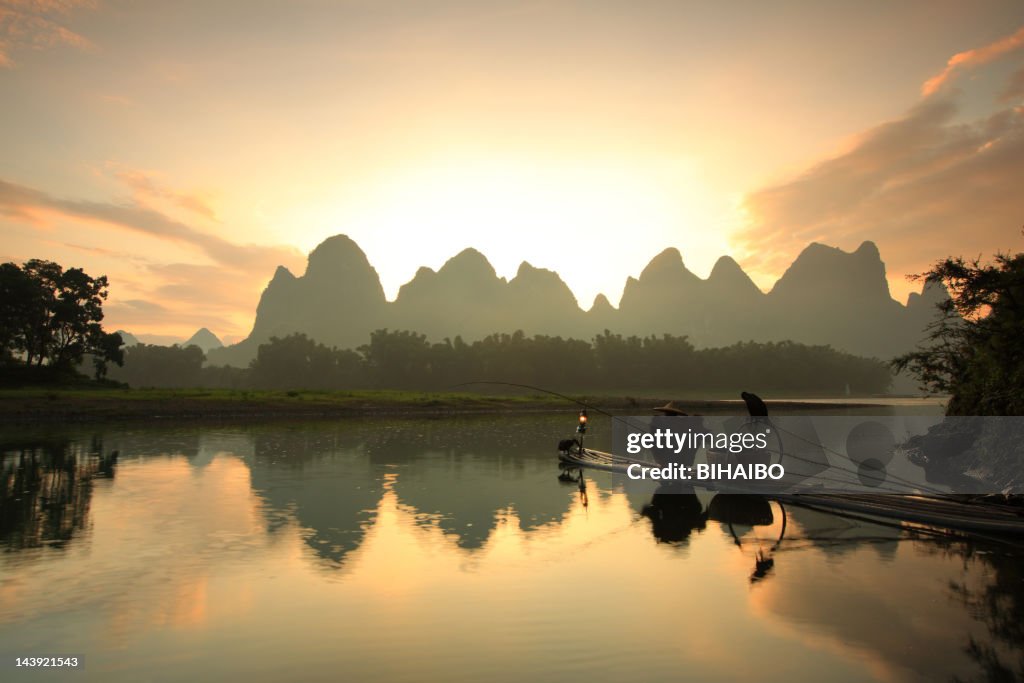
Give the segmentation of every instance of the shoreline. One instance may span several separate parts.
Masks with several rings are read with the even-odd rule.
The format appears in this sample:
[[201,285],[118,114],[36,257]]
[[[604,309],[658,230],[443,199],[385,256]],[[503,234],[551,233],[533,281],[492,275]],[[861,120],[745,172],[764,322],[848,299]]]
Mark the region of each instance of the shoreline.
[[[435,392],[385,391],[324,392],[308,391],[260,391],[181,389],[26,388],[0,390],[0,424],[154,420],[206,421],[211,420],[281,420],[309,418],[436,416],[571,411],[579,408],[570,401],[545,395],[521,395],[517,396]],[[773,411],[782,412],[789,410],[858,411],[884,406],[886,399],[855,399],[845,402],[822,398],[801,400],[783,399],[766,401]],[[649,414],[655,406],[666,404],[666,399],[580,394],[572,397],[600,409],[625,414]],[[673,403],[683,410],[697,414],[746,413],[741,400],[677,400]]]

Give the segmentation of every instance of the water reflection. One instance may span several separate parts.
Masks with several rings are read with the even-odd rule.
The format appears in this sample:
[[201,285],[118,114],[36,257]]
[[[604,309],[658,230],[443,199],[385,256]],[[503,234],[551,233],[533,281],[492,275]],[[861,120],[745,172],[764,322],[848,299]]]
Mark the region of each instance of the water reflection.
[[59,438],[31,434],[4,438],[0,520],[0,648],[88,652],[96,680],[179,680],[228,673],[245,661],[249,681],[286,680],[289,671],[276,652],[307,663],[302,679],[334,680],[340,669],[356,679],[561,680],[572,677],[675,680],[681,670],[699,680],[733,680],[756,675],[761,680],[1010,680],[1021,673],[1024,578],[1017,548],[941,538],[749,497],[715,495],[702,489],[625,491],[599,472],[559,483],[550,444],[561,420],[518,418],[291,424],[213,428],[71,430]]
[[336,567],[342,566],[346,555],[359,547],[368,526],[372,525],[377,505],[381,497],[383,468],[373,464],[360,445],[358,435],[335,429],[312,430],[295,427],[254,433],[250,472],[252,489],[267,503],[264,507],[269,532],[274,534],[294,521],[303,529],[304,540],[321,559]]
[[965,652],[977,664],[980,671],[966,678],[957,677],[953,680],[1002,681],[1024,681],[1024,654],[1021,649],[1024,638],[1024,559],[1020,554],[999,553],[969,547],[965,549],[950,545],[939,547],[938,552],[964,558],[966,565],[973,558],[988,569],[986,580],[973,580],[970,574],[950,583],[949,589],[955,600],[959,601],[976,620],[985,626],[989,638],[968,634]]
[[665,483],[653,494],[649,503],[643,507],[641,514],[650,520],[652,536],[660,543],[678,544],[685,542],[694,530],[699,532],[705,529],[708,515],[693,488],[677,483],[669,484]]
[[[712,499],[708,507],[708,517],[721,523],[728,531],[737,547],[743,548],[742,538],[757,527],[772,527],[775,521],[771,502],[762,496],[750,495],[727,495],[719,494]],[[780,511],[781,521],[777,539],[767,549],[760,544],[755,550],[753,570],[749,578],[751,583],[765,580],[775,569],[775,559],[774,554],[784,540],[787,527],[788,515],[784,506],[777,504]]]
[[114,478],[118,453],[104,453],[102,438],[95,436],[86,444],[60,439],[38,442],[0,441],[0,541],[8,552],[46,546],[62,549],[87,527],[89,509],[95,478]]
[[550,474],[550,459],[537,442],[511,440],[496,433],[495,421],[467,421],[454,430],[449,422],[433,420],[413,420],[387,425],[338,425],[310,424],[256,432],[253,436],[253,454],[250,464],[253,488],[266,503],[269,530],[273,532],[295,520],[306,532],[306,541],[323,560],[340,567],[346,555],[357,548],[374,520],[388,472],[398,474],[392,487],[398,502],[412,511],[415,523],[425,528],[439,528],[461,548],[478,550],[487,542],[504,512],[514,511],[521,529],[528,532],[560,519],[568,509],[568,501],[546,485]]

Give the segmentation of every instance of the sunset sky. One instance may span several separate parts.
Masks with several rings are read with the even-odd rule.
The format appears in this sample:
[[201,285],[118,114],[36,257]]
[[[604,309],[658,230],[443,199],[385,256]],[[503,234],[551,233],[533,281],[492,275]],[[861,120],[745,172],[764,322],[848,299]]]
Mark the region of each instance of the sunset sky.
[[483,251],[501,275],[512,278],[521,260],[559,271],[585,309],[600,291],[617,303],[625,281],[665,247],[678,246],[688,267],[704,278],[720,255],[732,254],[765,290],[808,242],[817,241],[851,250],[868,238],[879,244],[894,297],[904,302],[912,287],[904,277],[951,253],[974,257],[1024,247],[1024,2],[1007,1],[781,2],[388,0],[254,1],[0,0],[0,260],[51,259],[111,278],[107,325],[158,339],[187,337],[201,325],[232,341],[248,333],[260,292],[279,263],[301,274],[307,252],[329,235],[347,233],[365,250],[391,299],[421,264],[435,268],[468,245]]

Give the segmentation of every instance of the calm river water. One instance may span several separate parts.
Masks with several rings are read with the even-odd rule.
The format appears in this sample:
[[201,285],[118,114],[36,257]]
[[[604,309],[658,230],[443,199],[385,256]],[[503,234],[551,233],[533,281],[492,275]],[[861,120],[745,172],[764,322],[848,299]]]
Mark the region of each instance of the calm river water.
[[[78,672],[3,670],[2,680],[161,681],[669,681],[867,681],[1006,680],[1003,668],[1018,672],[1024,653],[1024,561],[1019,549],[997,543],[965,542],[788,507],[784,536],[779,505],[747,501],[738,514],[748,524],[725,524],[727,502],[706,493],[670,501],[616,488],[608,475],[588,475],[583,484],[558,481],[554,445],[575,423],[572,415],[284,423],[236,426],[72,426],[60,429],[4,429],[0,511],[0,650],[7,668],[13,655],[84,655],[84,669]],[[757,567],[759,553],[775,565]]]

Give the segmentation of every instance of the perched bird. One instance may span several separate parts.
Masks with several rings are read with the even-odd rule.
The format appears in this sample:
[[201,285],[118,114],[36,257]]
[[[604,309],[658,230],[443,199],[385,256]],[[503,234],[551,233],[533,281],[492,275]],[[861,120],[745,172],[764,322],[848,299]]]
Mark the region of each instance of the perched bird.
[[764,417],[768,416],[768,410],[766,405],[761,398],[754,394],[745,391],[741,393],[741,397],[745,403],[750,416],[760,417]]

